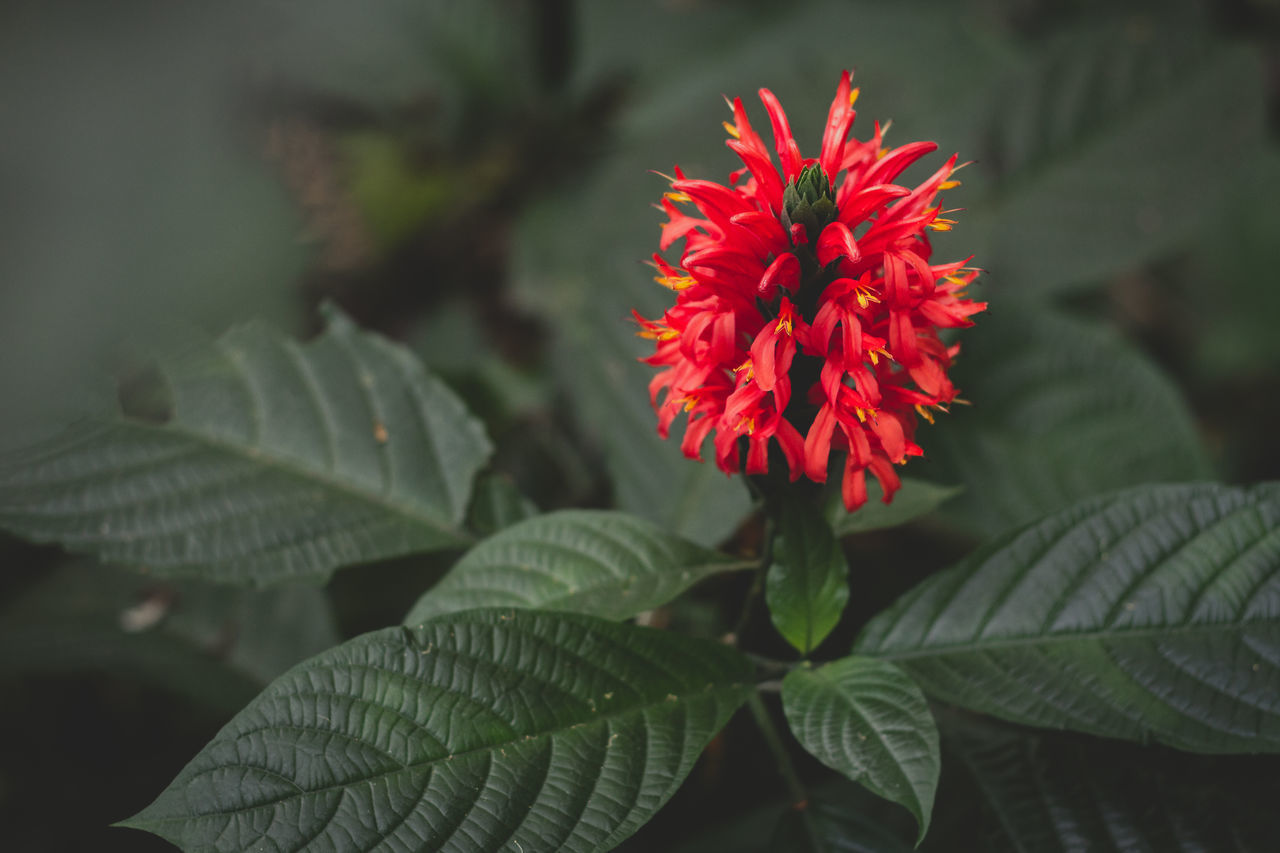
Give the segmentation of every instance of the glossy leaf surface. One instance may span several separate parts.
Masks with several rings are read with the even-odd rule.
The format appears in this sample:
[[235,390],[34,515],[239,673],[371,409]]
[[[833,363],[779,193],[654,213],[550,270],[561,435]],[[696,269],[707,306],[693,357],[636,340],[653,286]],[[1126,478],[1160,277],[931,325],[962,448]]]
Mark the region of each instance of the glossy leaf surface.
[[1280,750],[1280,575],[1280,494],[1273,485],[1246,489],[1202,484],[1139,487],[1081,503],[994,542],[957,566],[920,584],[865,628],[854,651],[898,663],[929,692],[945,701],[1022,723],[1144,741],[1149,739],[1200,752],[1255,752]]
[[404,621],[412,627],[435,616],[476,607],[503,606],[581,612],[612,619],[624,619],[666,603],[694,583],[711,574],[747,566],[708,549],[697,546],[642,519],[618,511],[566,510],[528,519],[487,538],[466,554],[439,583],[421,597]]
[[796,669],[784,678],[782,690],[783,707],[792,731],[803,746],[819,760],[877,794],[905,806],[916,818],[922,840],[928,829],[941,763],[938,732],[922,692],[900,668],[886,662],[860,657],[847,657],[814,669]]
[[393,628],[364,635],[300,665],[276,681],[222,730],[150,807],[125,823],[163,836],[189,850],[303,849],[322,851],[409,849],[424,851],[608,851],[647,820],[674,792],[703,747],[752,690],[750,662],[725,645],[577,615],[478,609],[430,622],[416,630]]
[[778,518],[771,563],[766,576],[765,598],[773,624],[782,636],[803,655],[807,655],[818,646],[838,623],[849,598],[848,568],[842,547],[818,509],[805,503],[791,502],[782,504]]

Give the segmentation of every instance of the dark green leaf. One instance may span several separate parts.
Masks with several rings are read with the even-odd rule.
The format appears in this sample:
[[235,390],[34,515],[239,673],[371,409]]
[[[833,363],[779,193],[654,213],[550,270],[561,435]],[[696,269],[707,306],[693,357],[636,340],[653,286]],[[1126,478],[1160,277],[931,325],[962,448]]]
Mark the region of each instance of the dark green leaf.
[[[1146,261],[1190,236],[1218,211],[1230,173],[1255,160],[1264,139],[1264,77],[1255,51],[1209,43],[1196,28],[1139,27],[1128,21],[1086,32],[1073,32],[1037,46],[1024,62],[1010,65],[1006,79],[988,87],[986,150],[972,152],[982,170],[993,174],[992,191],[983,199],[965,199],[970,209],[957,236],[986,234],[988,247],[973,247],[992,284],[1009,290],[1050,289],[1088,282]],[[1187,104],[1195,104],[1194,130],[1189,130]]]
[[889,505],[882,502],[879,481],[868,477],[868,503],[851,513],[845,509],[838,493],[833,493],[826,507],[826,516],[836,536],[841,537],[857,533],[897,526],[914,520],[931,512],[962,491],[962,487],[951,487],[911,478],[902,478],[901,487]]
[[771,563],[766,578],[766,601],[773,624],[789,643],[806,656],[815,649],[838,623],[849,598],[847,577],[848,569],[843,550],[820,512],[813,506],[798,501],[782,503],[778,518]]
[[924,697],[913,681],[894,664],[862,657],[847,657],[815,669],[796,669],[785,677],[782,688],[783,708],[793,733],[804,747],[819,760],[881,796],[905,806],[918,819],[918,840],[923,839],[928,829],[940,769],[939,734]]
[[644,520],[615,511],[565,510],[522,521],[482,541],[464,556],[445,577],[416,603],[404,622],[411,627],[439,615],[482,606],[508,606],[580,612],[611,619],[624,619],[666,603],[702,578],[715,573],[749,567],[662,530]]
[[956,382],[973,406],[957,406],[920,440],[941,467],[938,477],[965,484],[965,495],[947,508],[967,525],[993,536],[1084,498],[1144,482],[1188,481],[1207,477],[1210,471],[1192,418],[1176,387],[1154,364],[1111,331],[1035,305],[1003,299],[967,338],[956,368]]
[[[953,774],[962,768],[969,773],[955,776],[953,811],[963,811],[964,825],[973,826],[975,815],[984,818],[986,844],[981,848],[992,853],[1008,851],[1119,853],[1138,851],[1189,853],[1239,853],[1274,850],[1280,840],[1280,818],[1274,808],[1276,786],[1270,757],[1211,757],[1172,753],[1066,734],[1031,734],[971,721],[944,723],[943,733],[948,755],[947,777],[942,785],[945,798]],[[955,845],[947,840],[930,848],[949,852]]]
[[477,483],[468,516],[469,526],[479,534],[489,535],[524,520],[534,517],[538,512],[537,507],[521,493],[511,480],[502,476],[490,474],[481,477]]
[[300,660],[335,645],[339,640],[324,591],[312,586],[287,586],[266,590],[244,590],[193,582],[164,582],[85,561],[59,568],[25,591],[0,613],[0,672],[77,673],[106,671],[158,685],[230,715],[275,677]]
[[156,575],[198,575],[211,580],[264,583],[302,576],[321,579],[336,567],[416,551],[456,547],[469,541],[460,526],[470,495],[472,478],[491,450],[482,429],[451,392],[401,348],[357,328],[334,311],[326,334],[303,346],[254,325],[232,329],[211,347],[161,367],[172,404],[171,418],[159,425],[119,416],[88,421],[44,444],[0,458],[0,524],[33,540],[53,542],[112,561],[141,564]]
[[358,637],[293,669],[230,722],[150,807],[125,823],[166,837],[189,850],[303,849],[322,851],[409,849],[420,851],[606,851],[636,830],[671,796],[704,746],[753,688],[751,663],[726,645],[577,615],[483,609],[431,621],[416,630],[393,628]]
[[1280,663],[1280,488],[1246,489],[1202,484],[1141,487],[1086,501],[1001,538],[957,566],[922,583],[867,626],[855,645],[855,652],[897,662],[929,692],[949,702],[1019,722],[1137,740],[1154,739],[1183,749],[1206,752],[1255,752],[1280,750],[1280,710],[1276,688]]

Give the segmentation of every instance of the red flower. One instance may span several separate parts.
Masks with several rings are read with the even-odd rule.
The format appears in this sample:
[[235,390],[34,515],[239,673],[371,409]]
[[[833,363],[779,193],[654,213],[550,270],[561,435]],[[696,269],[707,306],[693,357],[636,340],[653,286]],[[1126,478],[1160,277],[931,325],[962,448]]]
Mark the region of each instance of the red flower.
[[679,268],[654,254],[659,282],[676,292],[676,304],[655,321],[636,316],[642,336],[655,339],[655,353],[643,360],[660,369],[649,386],[663,437],[682,411],[688,414],[682,450],[693,459],[712,431],[717,465],[729,475],[742,470],[741,449],[745,443],[747,474],[768,470],[771,440],[775,438],[791,477],[825,482],[832,448],[845,451],[841,495],[850,511],[866,501],[865,471],[878,477],[887,503],[900,485],[893,466],[922,451],[913,441],[919,415],[932,421],[932,409],[945,410],[958,394],[946,374],[959,347],[942,343],[937,329],[973,325],[969,317],[987,306],[964,298],[963,290],[979,273],[965,263],[932,264],[928,230],[949,230],[954,222],[943,217],[938,192],[954,187],[955,156],[914,189],[892,183],[906,168],[938,146],[924,141],[884,150],[880,125],[865,143],[849,138],[857,93],[845,71],[831,106],[818,159],[803,159],[780,104],[769,90],[759,90],[770,121],[779,168],[736,98],[727,144],[745,164],[724,184],[686,178],[678,168],[661,205],[666,214],[660,250],[685,240]]

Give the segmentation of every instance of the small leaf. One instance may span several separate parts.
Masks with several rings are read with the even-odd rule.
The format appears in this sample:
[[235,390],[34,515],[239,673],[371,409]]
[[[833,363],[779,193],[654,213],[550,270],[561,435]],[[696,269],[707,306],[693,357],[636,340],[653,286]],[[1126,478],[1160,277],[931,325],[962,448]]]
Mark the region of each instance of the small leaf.
[[865,627],[854,652],[896,662],[929,692],[943,700],[1021,723],[1137,740],[1153,739],[1190,751],[1235,753],[1280,750],[1280,704],[1275,687],[1280,676],[1280,487],[1245,489],[1198,484],[1141,487],[1086,501],[1001,538],[953,568],[923,582]]
[[429,622],[416,630],[392,628],[364,635],[303,663],[282,677],[230,722],[150,807],[124,823],[165,837],[190,851],[411,849],[418,851],[607,851],[635,831],[673,794],[702,749],[752,690],[750,661],[723,644],[571,614],[478,609]]
[[881,796],[905,806],[916,818],[919,829],[917,843],[923,839],[928,829],[941,763],[938,732],[924,697],[914,682],[894,664],[862,657],[848,657],[815,669],[795,669],[784,678],[782,689],[783,708],[793,733],[804,747],[819,760]]
[[461,526],[474,475],[491,451],[481,426],[443,384],[428,374],[407,350],[357,328],[334,310],[327,333],[303,346],[255,325],[235,328],[209,347],[161,368],[172,402],[172,415],[162,426],[115,415],[88,421],[44,444],[0,458],[0,525],[32,540],[53,542],[115,562],[142,564],[154,575],[197,575],[214,581],[265,583],[303,576],[321,580],[337,567],[417,551],[457,547],[470,541]]
[[411,627],[438,615],[483,606],[507,606],[587,613],[609,619],[626,619],[667,602],[707,575],[752,566],[731,561],[722,554],[697,546],[644,520],[615,511],[565,510],[522,521],[482,541],[466,554],[440,582],[420,598],[404,621]]
[[842,548],[818,509],[803,502],[782,503],[773,550],[773,560],[766,577],[766,602],[774,625],[786,640],[805,656],[815,649],[838,623],[848,600],[847,566]]
[[471,528],[482,535],[488,535],[539,514],[536,505],[521,493],[509,478],[489,473],[478,480],[468,515],[468,523]]
[[833,493],[826,506],[826,517],[837,537],[902,525],[928,514],[962,491],[961,487],[944,486],[918,479],[902,478],[901,487],[889,505],[880,500],[881,491],[878,480],[868,478],[868,502],[852,513],[845,509],[838,493]]

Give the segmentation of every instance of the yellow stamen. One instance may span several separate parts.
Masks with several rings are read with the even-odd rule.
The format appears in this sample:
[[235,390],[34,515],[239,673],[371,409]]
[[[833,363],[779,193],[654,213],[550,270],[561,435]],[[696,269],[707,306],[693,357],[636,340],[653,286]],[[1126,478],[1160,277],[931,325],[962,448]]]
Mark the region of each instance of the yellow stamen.
[[861,408],[855,407],[854,411],[860,422],[866,423],[866,410]]
[[883,347],[868,350],[868,354],[872,362],[873,366],[878,365],[878,359],[882,356],[890,361],[894,360],[891,354]]
[[783,332],[790,336],[793,332],[792,320],[790,316],[780,317],[774,331]]
[[956,220],[939,217],[926,226],[932,230],[942,232],[950,231],[957,224]]
[[849,96],[849,106],[853,107],[856,103],[860,95],[860,87],[855,87],[851,89]]
[[651,327],[643,328],[635,334],[643,338],[661,341],[671,340],[679,336],[679,332],[669,327],[654,323]]
[[678,203],[684,203],[692,201],[691,197],[684,192],[674,191],[670,191],[666,193],[665,192],[663,197],[671,201]]
[[736,125],[725,120],[722,125],[728,134],[735,139],[740,139],[740,133]]
[[695,408],[699,400],[697,394],[690,393],[676,401],[684,404],[684,411],[688,412]]
[[671,276],[661,275],[654,278],[655,282],[674,291],[681,291],[691,286],[696,283],[692,277],[687,275],[679,276]]
[[880,303],[880,300],[867,288],[858,285],[854,290],[859,306],[864,309],[871,303]]
[[920,416],[927,420],[931,424],[935,422],[933,414],[922,404],[916,404],[914,408],[918,412]]
[[743,416],[737,427],[737,432],[741,433],[744,429],[749,436],[753,434],[756,426],[754,417],[748,416]]
[[950,190],[961,186],[961,182],[957,180],[948,180],[943,182],[939,186],[938,190]]
[[736,373],[747,370],[746,379],[750,380],[754,378],[754,372],[752,360],[750,357],[733,370]]

